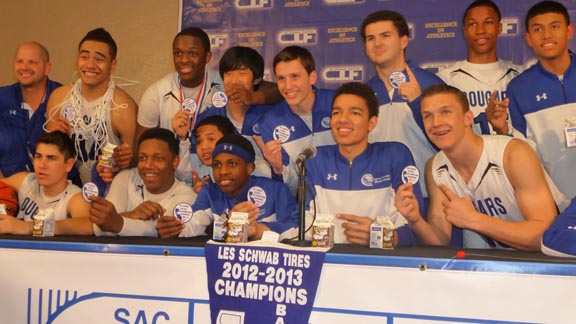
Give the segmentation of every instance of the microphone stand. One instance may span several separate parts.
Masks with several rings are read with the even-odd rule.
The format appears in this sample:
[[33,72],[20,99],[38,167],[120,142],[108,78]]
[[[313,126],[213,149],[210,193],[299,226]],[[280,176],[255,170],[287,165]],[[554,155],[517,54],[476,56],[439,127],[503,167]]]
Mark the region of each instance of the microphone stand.
[[305,240],[305,233],[306,229],[305,222],[306,200],[306,172],[305,161],[303,161],[297,165],[299,177],[299,183],[297,195],[298,199],[298,213],[299,219],[298,236],[298,240],[291,241],[291,245],[302,247],[311,247],[311,242]]

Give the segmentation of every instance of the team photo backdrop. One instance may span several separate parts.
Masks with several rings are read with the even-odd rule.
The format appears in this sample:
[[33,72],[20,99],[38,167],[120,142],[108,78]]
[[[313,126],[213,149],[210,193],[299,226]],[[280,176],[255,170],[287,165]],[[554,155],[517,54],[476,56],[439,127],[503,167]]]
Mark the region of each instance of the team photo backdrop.
[[[466,58],[466,47],[462,32],[461,22],[463,13],[472,0],[312,0],[305,1],[291,0],[181,0],[181,28],[193,26],[203,28],[210,36],[213,55],[211,67],[217,67],[218,60],[228,47],[238,45],[252,47],[264,56],[266,64],[265,79],[273,81],[272,61],[275,54],[285,47],[291,45],[299,45],[307,48],[314,55],[319,76],[317,86],[334,89],[344,82],[355,81],[368,81],[376,72],[364,54],[363,43],[360,33],[360,26],[364,18],[372,12],[384,9],[397,11],[404,15],[410,27],[410,40],[406,56],[421,66],[435,72],[440,68]],[[534,61],[534,56],[524,40],[524,18],[527,10],[539,0],[496,0],[502,15],[502,33],[498,43],[498,57],[523,65],[531,65]],[[568,8],[573,21],[576,8],[576,0],[561,1]],[[574,48],[574,38],[569,47]]]

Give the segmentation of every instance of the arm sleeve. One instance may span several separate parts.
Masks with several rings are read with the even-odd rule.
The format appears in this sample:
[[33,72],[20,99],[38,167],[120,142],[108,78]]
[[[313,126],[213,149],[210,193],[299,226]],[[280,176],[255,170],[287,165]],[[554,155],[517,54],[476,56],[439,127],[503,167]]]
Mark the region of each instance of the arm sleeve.
[[160,115],[159,117],[160,105],[160,101],[161,99],[156,88],[156,84],[153,84],[147,88],[142,97],[140,103],[138,110],[137,119],[137,123],[142,126],[147,128],[151,128],[159,126]]
[[96,224],[93,224],[93,230],[95,236],[148,236],[157,237],[156,221],[147,221],[127,218],[123,217],[124,224],[122,230],[117,234],[109,232],[102,231]]
[[128,169],[121,172],[114,178],[110,186],[110,188],[105,198],[112,203],[116,209],[118,213],[122,213],[128,211],[128,199],[129,201],[127,186],[125,185],[131,183],[130,175],[131,169]]
[[292,196],[288,188],[283,184],[279,183],[275,183],[276,191],[275,206],[276,221],[270,222],[266,222],[266,224],[271,230],[280,234],[291,228],[298,226],[298,210],[296,200]]
[[549,229],[545,231],[542,240],[542,247],[541,249],[544,254],[552,256],[565,257],[576,257],[576,198],[572,200],[572,201],[569,207],[557,217],[555,221]]
[[215,216],[213,215],[212,210],[210,204],[209,189],[205,185],[200,192],[195,202],[192,207],[193,209],[193,214],[192,218],[189,222],[185,224],[183,231],[178,235],[181,237],[191,237],[201,235],[205,233],[206,227],[210,225],[214,220]]

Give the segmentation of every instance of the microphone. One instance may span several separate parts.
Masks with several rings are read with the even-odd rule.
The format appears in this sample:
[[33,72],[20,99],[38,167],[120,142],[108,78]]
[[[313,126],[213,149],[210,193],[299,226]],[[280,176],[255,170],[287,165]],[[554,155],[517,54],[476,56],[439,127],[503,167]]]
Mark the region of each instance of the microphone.
[[303,162],[307,160],[315,157],[317,153],[317,149],[313,146],[307,146],[309,147],[305,147],[298,156],[296,160],[296,165],[299,165],[303,163]]

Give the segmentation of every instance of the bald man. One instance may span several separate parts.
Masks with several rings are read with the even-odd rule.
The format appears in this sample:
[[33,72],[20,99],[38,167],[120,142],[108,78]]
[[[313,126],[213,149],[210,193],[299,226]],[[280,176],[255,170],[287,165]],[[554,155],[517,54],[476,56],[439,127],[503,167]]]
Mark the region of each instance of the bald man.
[[21,171],[33,171],[31,158],[34,154],[34,150],[37,138],[45,132],[43,126],[46,120],[45,115],[48,99],[53,90],[62,85],[47,78],[51,68],[48,50],[44,46],[36,42],[28,42],[20,45],[17,50],[14,60],[14,75],[18,82],[8,86],[0,87],[0,171],[6,177]]

